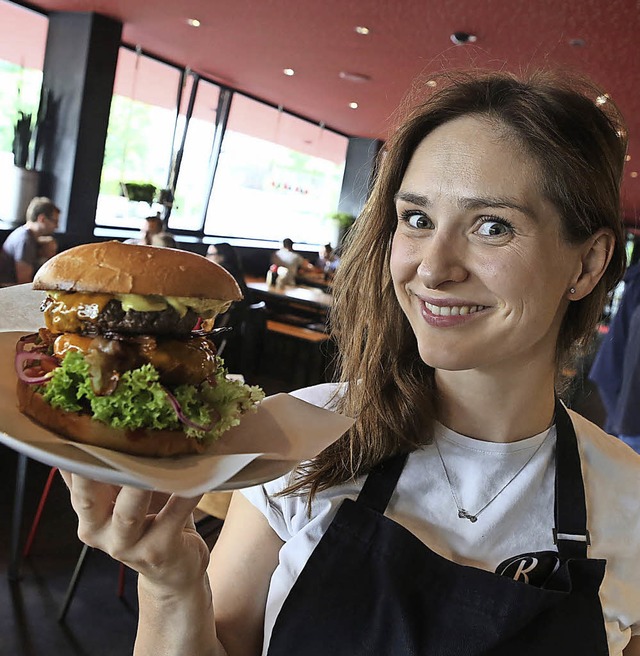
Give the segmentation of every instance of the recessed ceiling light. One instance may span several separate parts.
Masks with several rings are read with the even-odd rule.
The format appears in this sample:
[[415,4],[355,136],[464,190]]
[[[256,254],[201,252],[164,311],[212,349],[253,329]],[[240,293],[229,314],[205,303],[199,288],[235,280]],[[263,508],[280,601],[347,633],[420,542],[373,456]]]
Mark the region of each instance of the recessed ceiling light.
[[432,79],[426,82],[426,84],[428,87],[432,87],[432,88],[437,86],[437,81]]
[[457,45],[464,45],[469,43],[473,43],[477,41],[477,36],[473,34],[467,32],[461,31],[456,31],[450,35],[451,42]]
[[633,178],[637,178],[638,176],[638,172],[636,171],[632,171],[630,174],[631,177]]
[[363,35],[367,35],[370,33],[370,29],[364,26],[356,26],[354,29],[356,33]]
[[631,155],[627,154],[625,157],[625,161],[630,161],[631,159]]
[[350,102],[349,105],[350,108],[355,110],[356,109],[357,109],[359,105],[358,104],[357,102]]
[[370,76],[365,74],[355,72],[345,71],[340,71],[338,76],[342,79],[353,82],[366,82],[371,80]]
[[201,21],[195,18],[190,18],[186,20],[187,24],[193,27],[197,27],[201,26]]
[[295,73],[294,69],[288,68],[284,68],[283,71],[284,75],[288,76],[292,76],[296,74]]
[[600,95],[597,97],[595,102],[599,105],[604,105],[610,97],[607,93]]

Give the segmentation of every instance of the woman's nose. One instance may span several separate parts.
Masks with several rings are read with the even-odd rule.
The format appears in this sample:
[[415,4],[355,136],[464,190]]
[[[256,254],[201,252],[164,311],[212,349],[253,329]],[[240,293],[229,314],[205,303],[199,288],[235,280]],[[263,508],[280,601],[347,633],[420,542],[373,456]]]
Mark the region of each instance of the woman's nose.
[[435,289],[448,282],[463,282],[468,276],[468,271],[466,266],[464,249],[453,236],[442,233],[438,235],[437,231],[431,238],[424,241],[420,264],[417,272],[420,279],[427,288]]

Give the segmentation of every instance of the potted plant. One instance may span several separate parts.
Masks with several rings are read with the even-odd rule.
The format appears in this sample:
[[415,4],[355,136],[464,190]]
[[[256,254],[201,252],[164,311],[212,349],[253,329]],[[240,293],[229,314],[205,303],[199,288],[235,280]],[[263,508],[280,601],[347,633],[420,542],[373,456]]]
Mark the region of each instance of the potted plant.
[[25,212],[28,204],[34,196],[38,195],[40,175],[36,168],[41,147],[48,137],[50,130],[50,90],[42,87],[37,115],[34,126],[32,113],[19,111],[14,127],[14,136],[12,146],[14,163],[13,174],[13,182],[8,189],[7,215],[4,219],[13,224],[17,225],[25,222]]
[[122,182],[121,187],[123,194],[129,201],[138,202],[147,202],[150,206],[153,204],[156,194],[157,189],[156,186],[150,183],[136,182]]
[[14,159],[14,166],[21,168],[27,168],[27,163],[29,156],[29,145],[31,141],[32,133],[32,115],[19,111],[19,115],[14,127],[14,136],[12,148]]
[[338,246],[342,245],[349,230],[355,221],[356,217],[352,214],[345,212],[335,212],[328,217],[338,225],[338,235],[337,242]]

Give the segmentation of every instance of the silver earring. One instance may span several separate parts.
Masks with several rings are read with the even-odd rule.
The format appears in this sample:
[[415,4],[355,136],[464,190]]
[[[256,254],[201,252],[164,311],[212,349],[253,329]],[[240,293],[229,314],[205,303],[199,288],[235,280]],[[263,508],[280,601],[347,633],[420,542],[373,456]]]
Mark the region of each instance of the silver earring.
[[576,289],[575,287],[571,287],[569,290],[570,295],[571,294],[575,294],[576,293]]

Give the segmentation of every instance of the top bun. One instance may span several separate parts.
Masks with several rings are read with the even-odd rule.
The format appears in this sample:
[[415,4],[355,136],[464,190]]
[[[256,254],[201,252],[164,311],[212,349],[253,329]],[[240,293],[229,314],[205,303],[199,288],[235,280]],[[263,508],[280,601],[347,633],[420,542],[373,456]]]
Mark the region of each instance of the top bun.
[[202,256],[186,251],[142,245],[125,244],[117,241],[108,241],[81,245],[61,252],[46,262],[36,273],[33,283],[33,289],[99,293],[175,296],[229,301],[242,300],[242,294],[236,281],[224,268]]

